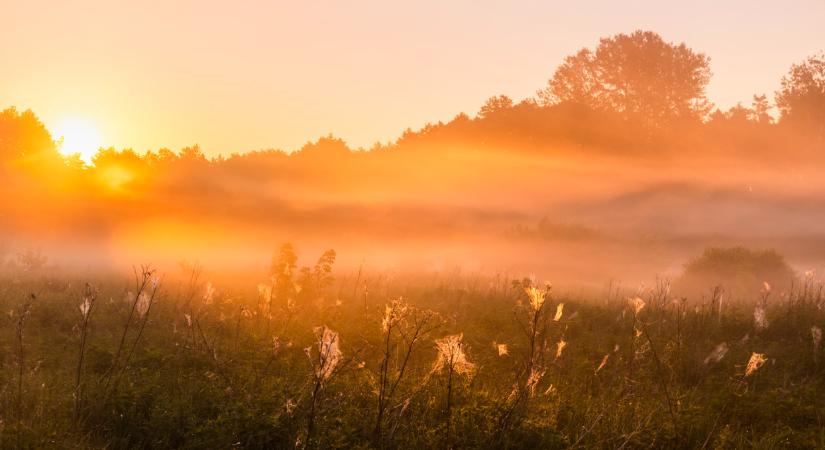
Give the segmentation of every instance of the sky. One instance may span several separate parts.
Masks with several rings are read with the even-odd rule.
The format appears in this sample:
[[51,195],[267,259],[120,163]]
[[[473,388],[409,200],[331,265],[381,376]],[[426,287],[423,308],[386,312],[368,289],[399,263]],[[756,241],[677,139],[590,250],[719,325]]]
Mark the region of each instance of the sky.
[[271,148],[291,150],[330,132],[357,148],[394,140],[408,127],[416,129],[428,122],[447,121],[462,111],[473,115],[490,95],[506,94],[517,100],[533,96],[543,86],[564,57],[583,47],[595,47],[599,38],[640,29],[658,31],[667,41],[682,42],[710,56],[713,77],[707,94],[721,108],[751,101],[752,94],[773,94],[790,65],[825,49],[825,0],[777,1],[760,0],[636,1],[591,0],[557,1],[418,0],[409,2],[377,1],[165,1],[113,2],[109,0],[0,0],[0,108],[32,109],[51,130],[67,120],[81,120],[95,127],[101,145],[142,151],[164,147],[176,150],[197,143],[209,156]]

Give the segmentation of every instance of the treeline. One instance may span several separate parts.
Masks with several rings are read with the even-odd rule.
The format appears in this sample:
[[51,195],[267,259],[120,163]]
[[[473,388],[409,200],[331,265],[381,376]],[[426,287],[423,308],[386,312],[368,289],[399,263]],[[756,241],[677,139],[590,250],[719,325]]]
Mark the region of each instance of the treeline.
[[[395,142],[373,145],[374,152],[432,148],[436,144],[459,143],[472,146],[490,146],[533,150],[568,144],[580,147],[625,150],[661,149],[663,144],[676,145],[688,138],[712,143],[751,145],[775,138],[787,144],[787,136],[794,136],[799,144],[821,145],[825,134],[825,55],[815,55],[791,67],[772,103],[765,94],[755,95],[749,105],[739,104],[725,111],[715,108],[706,95],[706,87],[711,77],[709,57],[682,44],[667,43],[654,32],[638,31],[602,39],[595,49],[584,48],[565,60],[535,97],[517,101],[502,95],[489,98],[474,117],[461,113],[448,123],[428,124],[416,131],[408,129]],[[57,154],[58,145],[31,111],[20,112],[11,107],[0,114],[0,161],[37,158],[40,164]],[[289,153],[279,150],[266,150],[207,159],[196,145],[177,152],[166,149],[141,154],[132,150],[101,149],[92,164],[98,168],[111,165],[220,164],[233,160],[284,159]],[[290,153],[295,159],[327,158],[348,155],[355,150],[330,135]],[[65,165],[82,168],[83,164],[78,158],[66,158]]]
[[[735,165],[750,164],[774,171],[779,163],[791,167],[805,167],[825,156],[825,55],[813,56],[791,67],[771,101],[766,94],[755,95],[749,104],[739,104],[725,111],[715,108],[705,94],[710,75],[710,58],[682,44],[667,43],[656,33],[639,31],[605,38],[593,49],[585,48],[565,60],[535,97],[517,101],[502,95],[489,98],[473,116],[461,113],[449,122],[428,124],[417,130],[407,129],[396,141],[356,150],[330,134],[293,151],[271,150],[207,157],[196,144],[178,151],[163,149],[143,153],[130,149],[100,149],[88,165],[77,156],[63,157],[57,143],[33,112],[10,108],[0,112],[0,192],[8,201],[0,202],[0,231],[20,230],[40,236],[64,221],[69,229],[106,230],[110,223],[134,222],[136,218],[165,217],[223,221],[231,219],[244,224],[288,224],[287,228],[307,230],[314,227],[362,230],[391,230],[397,234],[430,229],[442,234],[446,228],[485,223],[493,230],[505,229],[530,212],[529,205],[545,205],[549,197],[564,198],[593,186],[611,186],[604,192],[629,192],[652,180],[637,169],[653,162],[675,179],[677,169],[690,172],[707,163],[718,181],[725,165],[714,165],[714,158],[726,158]],[[570,160],[566,168],[557,164]]]

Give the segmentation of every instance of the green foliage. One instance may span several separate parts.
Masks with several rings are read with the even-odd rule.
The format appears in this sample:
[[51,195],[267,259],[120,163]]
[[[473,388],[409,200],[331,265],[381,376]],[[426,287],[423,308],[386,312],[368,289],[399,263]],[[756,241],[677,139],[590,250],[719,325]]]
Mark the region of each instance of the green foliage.
[[778,290],[788,289],[796,276],[782,255],[773,250],[753,250],[742,247],[720,248],[707,248],[701,256],[692,260],[685,265],[684,273],[680,283],[683,287],[687,285],[706,287],[720,285],[730,292],[740,295],[746,295],[755,298],[759,291],[765,289],[764,282]]
[[[82,279],[29,276],[12,283],[13,273],[0,274],[0,311],[15,311],[0,332],[0,447],[128,448],[628,448],[649,447],[672,448],[821,448],[825,441],[819,418],[825,414],[822,351],[811,339],[811,326],[825,327],[824,303],[815,285],[776,295],[786,300],[768,304],[769,329],[754,331],[751,309],[746,306],[724,308],[720,319],[712,314],[706,299],[672,302],[660,287],[583,300],[544,288],[545,302],[540,310],[530,304],[524,290],[536,284],[529,279],[442,276],[385,278],[332,276],[333,252],[327,252],[306,273],[320,297],[336,297],[335,304],[296,297],[294,307],[270,309],[259,288],[238,284],[217,285],[209,296],[187,294],[206,290],[205,279],[192,286],[189,275],[165,277],[133,355],[117,357],[118,344],[132,304],[119,279],[98,281],[81,378],[84,396],[78,421],[73,420],[76,363],[81,335],[78,307],[84,294]],[[770,266],[782,260],[772,252],[709,251],[691,265],[710,270],[735,262]],[[464,351],[471,371],[432,370],[437,357],[436,338],[462,334]],[[337,333],[341,358],[322,383],[316,383],[322,324]],[[274,262],[280,273],[299,264],[293,248],[284,246]],[[749,377],[743,371],[752,352],[764,353],[769,361]],[[31,304],[23,332],[23,359],[19,358],[16,325],[27,301]],[[402,372],[407,344],[421,323],[423,332]],[[524,369],[528,363],[543,370],[535,384],[525,384]],[[716,362],[705,359],[721,343],[727,343],[728,352]],[[380,397],[387,403],[379,437],[375,435]],[[16,407],[19,361],[23,361],[20,408]],[[639,296],[646,305],[639,310],[628,305],[628,296]],[[569,344],[557,359],[555,344],[562,336]],[[132,343],[138,331],[134,321],[125,341]],[[500,355],[494,343],[508,345],[508,354]],[[114,370],[120,377],[106,388],[106,381]],[[560,320],[553,319],[559,303],[565,304]],[[396,314],[387,319],[387,305],[394,305]],[[310,416],[315,430],[307,436]],[[33,302],[27,292],[40,292]],[[386,394],[380,396],[383,375]],[[371,294],[363,297],[364,282]]]
[[820,138],[825,138],[825,54],[819,54],[808,58],[803,62],[792,65],[787,75],[781,79],[781,88],[776,94],[776,104],[780,111],[782,121],[799,126],[812,132]]

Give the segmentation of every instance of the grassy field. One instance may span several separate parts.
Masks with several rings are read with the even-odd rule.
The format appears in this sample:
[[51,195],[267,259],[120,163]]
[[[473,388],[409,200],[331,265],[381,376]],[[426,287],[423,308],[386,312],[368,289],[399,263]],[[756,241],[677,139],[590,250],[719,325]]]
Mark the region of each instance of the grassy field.
[[404,277],[334,273],[334,253],[326,253],[315,266],[299,269],[290,250],[273,261],[272,277],[259,284],[209,282],[197,266],[175,274],[161,274],[147,267],[135,269],[134,278],[109,276],[99,280],[40,271],[6,271],[0,279],[0,440],[2,448],[731,448],[825,448],[825,382],[820,339],[825,320],[821,288],[811,276],[802,277],[791,291],[774,292],[766,285],[759,296],[748,301],[730,301],[711,285],[701,298],[678,298],[663,279],[652,286],[570,295],[529,279],[459,275]]

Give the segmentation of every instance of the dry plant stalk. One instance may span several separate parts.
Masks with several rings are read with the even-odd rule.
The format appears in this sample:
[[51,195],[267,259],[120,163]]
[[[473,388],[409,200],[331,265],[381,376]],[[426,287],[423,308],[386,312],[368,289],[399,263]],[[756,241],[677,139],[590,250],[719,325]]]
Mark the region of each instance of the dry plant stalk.
[[[104,404],[108,397],[117,387],[118,382],[125,371],[132,356],[141,338],[149,316],[149,312],[153,304],[160,285],[160,278],[155,275],[155,270],[148,266],[141,266],[140,272],[134,269],[136,291],[132,300],[128,317],[123,330],[116,354],[106,376],[104,387]],[[126,347],[126,343],[129,332],[133,325],[140,327],[128,353],[121,363],[121,358]]]
[[318,405],[323,389],[332,378],[341,364],[343,356],[340,346],[339,334],[324,326],[314,328],[318,348],[317,357],[313,356],[312,347],[306,347],[304,351],[311,363],[313,380],[310,408],[307,421],[306,440],[306,446],[311,447]]
[[79,306],[80,314],[81,312],[80,336],[77,367],[75,377],[74,400],[74,414],[73,419],[75,426],[77,426],[83,404],[82,374],[88,331],[88,326],[90,321],[92,310],[97,298],[97,290],[88,283],[85,286],[83,301]]
[[30,294],[26,301],[22,304],[17,313],[17,320],[15,329],[16,341],[16,352],[18,367],[17,393],[15,403],[15,410],[17,422],[17,448],[21,448],[21,438],[23,417],[22,406],[25,367],[24,326],[30,315],[32,306],[37,297],[33,294]]
[[[437,317],[434,312],[427,310],[420,310],[411,306],[400,298],[386,305],[381,325],[383,341],[382,350],[382,357],[379,367],[378,399],[374,438],[380,448],[384,443],[383,431],[386,411],[393,401],[400,384],[405,374],[412,355],[418,344],[434,329],[438,326],[436,322]],[[396,362],[395,367],[391,368],[393,358]]]

